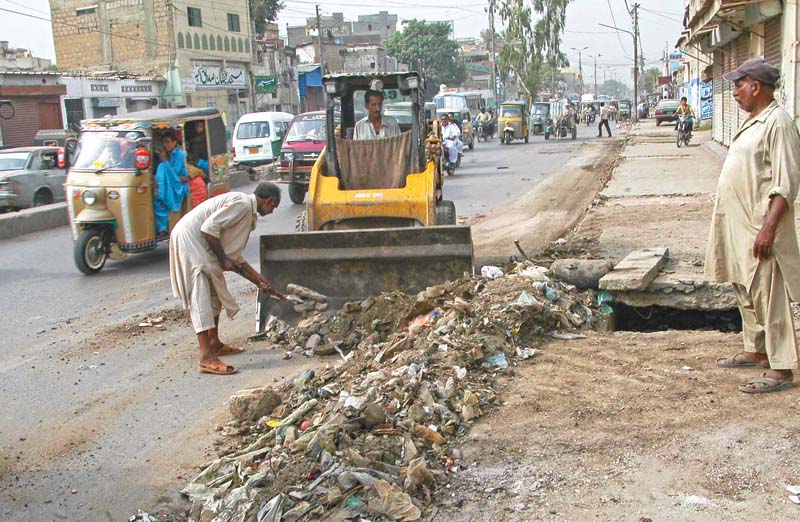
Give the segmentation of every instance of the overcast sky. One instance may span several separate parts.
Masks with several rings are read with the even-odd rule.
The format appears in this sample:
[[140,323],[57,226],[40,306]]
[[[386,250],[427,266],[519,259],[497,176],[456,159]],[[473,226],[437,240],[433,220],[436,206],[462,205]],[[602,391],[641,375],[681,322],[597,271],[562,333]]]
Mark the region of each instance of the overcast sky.
[[[563,48],[568,54],[573,66],[578,67],[578,54],[569,48],[581,49],[588,47],[582,54],[584,77],[587,84],[592,82],[596,54],[598,82],[613,76],[630,84],[633,49],[632,36],[601,27],[599,23],[616,26],[631,31],[632,24],[626,8],[625,0],[573,0],[568,9]],[[431,7],[446,2],[426,3],[422,0],[400,0],[393,2],[374,0],[319,0],[322,14],[343,12],[348,19],[356,19],[359,14],[368,14],[386,10],[396,13],[400,20],[415,18],[431,20],[453,20],[456,37],[478,37],[480,30],[488,27],[488,18],[484,11],[485,2],[478,0],[462,0],[464,4],[456,8]],[[640,0],[640,27],[646,64],[658,66],[666,46],[673,47],[682,29],[681,19],[685,3],[681,0]],[[0,15],[0,39],[9,41],[11,46],[32,49],[35,55],[47,58],[54,58],[51,26],[49,22],[5,12]],[[303,24],[306,17],[314,15],[315,2],[311,0],[285,0],[285,8],[278,19],[283,33],[286,26]],[[0,8],[21,12],[49,19],[49,0],[0,0]],[[500,23],[498,19],[495,25],[499,29]]]

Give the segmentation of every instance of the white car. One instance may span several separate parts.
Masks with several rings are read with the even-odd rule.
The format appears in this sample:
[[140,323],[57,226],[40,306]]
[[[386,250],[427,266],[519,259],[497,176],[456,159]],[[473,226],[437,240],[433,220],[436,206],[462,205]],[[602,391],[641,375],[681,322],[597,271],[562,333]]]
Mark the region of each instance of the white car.
[[282,140],[294,117],[292,114],[281,112],[256,112],[242,115],[235,125],[232,140],[234,159],[234,164],[249,166],[255,166],[270,163],[279,157]]

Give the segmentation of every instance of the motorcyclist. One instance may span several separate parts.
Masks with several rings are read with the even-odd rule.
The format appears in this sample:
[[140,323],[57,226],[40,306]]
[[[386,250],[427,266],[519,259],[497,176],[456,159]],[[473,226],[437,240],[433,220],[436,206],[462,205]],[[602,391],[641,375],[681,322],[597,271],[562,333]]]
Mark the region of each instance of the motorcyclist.
[[451,164],[456,164],[463,149],[463,143],[461,140],[461,131],[455,123],[451,122],[447,115],[442,115],[440,119],[441,127],[442,141],[447,151],[448,159]]
[[485,107],[482,107],[476,119],[479,125],[483,123],[485,134],[487,137],[492,135],[492,130],[491,128],[492,116],[486,111]]
[[[676,115],[681,116],[686,116],[687,128],[687,132],[690,137],[693,129],[693,124],[695,116],[695,113],[692,107],[688,103],[687,97],[682,97],[680,104],[676,111]],[[677,132],[679,121],[676,120],[675,129]]]

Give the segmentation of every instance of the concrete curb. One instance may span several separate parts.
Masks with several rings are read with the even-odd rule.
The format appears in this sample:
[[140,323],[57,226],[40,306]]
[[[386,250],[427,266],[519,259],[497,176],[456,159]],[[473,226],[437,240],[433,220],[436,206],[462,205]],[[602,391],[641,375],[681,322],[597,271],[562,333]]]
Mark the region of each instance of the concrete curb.
[[714,141],[710,140],[704,143],[704,147],[713,154],[716,158],[723,163],[727,155],[728,149],[722,145]]
[[13,238],[22,235],[35,232],[68,225],[69,221],[66,202],[38,207],[0,215],[0,240]]

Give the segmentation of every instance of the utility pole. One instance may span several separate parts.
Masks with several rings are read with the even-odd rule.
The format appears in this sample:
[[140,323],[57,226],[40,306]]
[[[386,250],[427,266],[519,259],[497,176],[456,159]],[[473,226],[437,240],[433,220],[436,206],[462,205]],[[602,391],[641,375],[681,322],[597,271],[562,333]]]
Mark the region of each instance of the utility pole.
[[597,58],[602,56],[602,54],[597,54],[595,55],[589,55],[593,58],[594,62],[594,75],[593,79],[594,89],[594,95],[596,101],[598,95],[597,86]]
[[580,88],[580,95],[582,96],[584,92],[584,83],[582,71],[582,51],[589,49],[588,46],[581,49],[575,48],[571,48],[572,50],[577,51],[579,58],[579,66]]
[[491,40],[491,58],[492,76],[493,98],[495,101],[495,107],[497,107],[497,94],[498,94],[496,61],[495,38],[494,16],[495,2],[497,0],[490,0],[489,5],[489,16]]
[[[318,37],[318,43],[320,58],[320,65],[321,75],[325,75],[325,66],[323,49],[322,38],[322,30],[320,16],[319,5],[316,5],[316,18]],[[323,94],[325,91],[323,88]]]
[[638,10],[640,6],[637,2],[633,6],[633,40],[634,50],[633,54],[634,58],[634,100],[632,113],[634,122],[638,121],[638,79],[639,75],[638,59],[639,54],[638,49],[638,36],[639,32],[638,19]]

